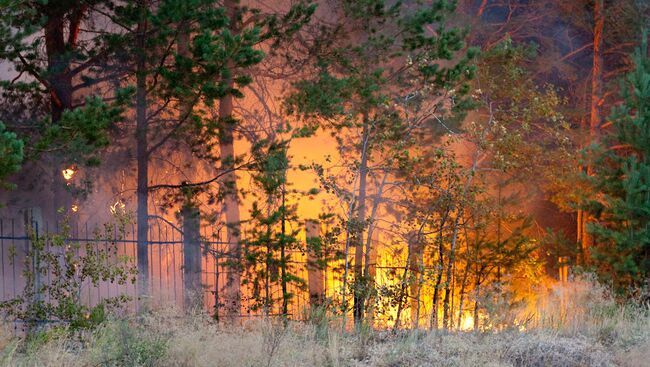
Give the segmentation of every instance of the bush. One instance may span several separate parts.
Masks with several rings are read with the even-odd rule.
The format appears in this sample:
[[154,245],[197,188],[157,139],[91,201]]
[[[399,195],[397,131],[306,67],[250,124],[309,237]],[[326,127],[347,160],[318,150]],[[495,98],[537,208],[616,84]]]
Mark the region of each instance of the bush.
[[118,254],[117,245],[114,240],[114,232],[123,234],[130,217],[117,215],[117,224],[105,224],[103,230],[95,229],[95,242],[83,244],[67,240],[70,228],[65,222],[61,233],[55,234],[39,235],[32,230],[30,236],[31,243],[26,255],[23,273],[26,282],[22,293],[13,299],[0,303],[0,311],[10,318],[25,321],[31,333],[44,323],[63,323],[73,330],[92,328],[104,320],[107,312],[116,309],[129,300],[125,295],[105,299],[97,305],[91,307],[81,302],[81,291],[83,286],[89,284],[96,287],[102,282],[108,281],[120,284],[134,283],[137,270],[128,256]]
[[105,323],[100,327],[95,330],[92,340],[93,345],[90,350],[90,365],[113,366],[158,366],[166,355],[168,338],[163,334],[157,333],[153,333],[140,326],[128,321],[123,320]]

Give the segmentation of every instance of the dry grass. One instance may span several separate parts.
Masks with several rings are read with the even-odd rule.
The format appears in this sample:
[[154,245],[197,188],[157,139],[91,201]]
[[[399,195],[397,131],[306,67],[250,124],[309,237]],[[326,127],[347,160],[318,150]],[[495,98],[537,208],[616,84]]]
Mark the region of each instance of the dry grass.
[[64,331],[50,331],[30,340],[14,338],[6,330],[0,333],[0,365],[9,366],[317,366],[561,366],[646,366],[650,360],[650,318],[647,308],[617,305],[599,288],[588,282],[575,283],[563,288],[553,290],[548,299],[536,301],[537,314],[526,326],[526,331],[514,328],[478,333],[456,332],[445,333],[406,331],[393,332],[366,330],[355,333],[342,333],[335,323],[315,325],[303,323],[291,323],[287,326],[269,321],[252,321],[239,328],[226,328],[216,325],[204,314],[184,315],[172,309],[166,309],[135,319],[118,319],[107,322],[93,332],[72,335]]

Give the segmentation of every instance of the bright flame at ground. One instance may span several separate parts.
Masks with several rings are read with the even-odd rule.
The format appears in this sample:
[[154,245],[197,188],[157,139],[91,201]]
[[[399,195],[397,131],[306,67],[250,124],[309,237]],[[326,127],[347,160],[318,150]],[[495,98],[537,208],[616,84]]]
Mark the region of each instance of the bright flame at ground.
[[120,200],[119,200],[109,207],[109,211],[114,215],[119,211],[120,212],[124,212],[125,208],[125,204]]
[[76,172],[72,167],[62,170],[61,172],[65,180],[68,181],[72,179]]
[[79,208],[78,209],[78,205],[72,205],[71,209],[73,213],[74,212],[77,212]]
[[472,330],[474,327],[474,320],[473,316],[469,315],[465,315],[463,318],[460,328],[462,330],[469,331],[467,330]]

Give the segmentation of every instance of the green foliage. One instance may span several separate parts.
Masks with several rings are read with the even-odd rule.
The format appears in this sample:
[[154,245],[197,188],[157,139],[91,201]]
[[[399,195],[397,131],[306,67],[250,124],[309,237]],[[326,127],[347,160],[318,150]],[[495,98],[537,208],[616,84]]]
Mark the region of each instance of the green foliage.
[[136,271],[129,256],[120,254],[114,237],[116,232],[123,234],[129,219],[125,217],[117,217],[117,224],[106,224],[102,230],[95,229],[95,241],[84,244],[68,240],[69,226],[64,223],[61,233],[40,235],[34,227],[30,236],[30,247],[25,256],[23,276],[26,281],[23,292],[14,298],[0,303],[0,308],[7,316],[26,322],[30,329],[46,323],[67,323],[71,329],[82,329],[94,327],[104,320],[107,312],[117,308],[129,300],[125,294],[105,299],[95,306],[85,305],[82,301],[82,288],[89,286],[98,287],[101,282],[110,282],[122,285],[135,281]]
[[3,181],[5,178],[19,170],[24,159],[24,142],[18,138],[16,134],[7,130],[4,124],[0,121],[0,187],[3,188],[12,187]]
[[[112,1],[93,0],[81,5],[74,1],[8,1],[0,5],[0,58],[13,68],[11,79],[0,81],[2,96],[1,114],[10,130],[19,132],[19,138],[26,142],[25,149],[26,159],[40,159],[42,154],[55,155],[71,163],[95,165],[99,162],[97,151],[108,145],[111,130],[121,118],[129,99],[130,89],[116,89],[109,104],[93,92],[87,93],[85,103],[75,105],[73,99],[76,91],[92,87],[107,80],[102,71],[107,66],[100,67],[100,60],[105,63],[116,51],[109,40],[109,34],[95,28],[97,24],[86,22],[81,26],[85,35],[79,39],[72,35],[61,37],[63,44],[58,44],[56,19],[62,19],[60,32],[76,19],[82,22],[90,8],[99,11],[110,11],[114,5]],[[41,36],[49,26],[47,37]]]
[[[570,171],[575,160],[569,155],[573,148],[569,136],[569,126],[562,111],[566,102],[552,85],[539,86],[532,78],[531,72],[527,69],[528,65],[538,55],[532,46],[514,44],[511,40],[506,39],[481,56],[477,81],[476,98],[489,113],[491,118],[477,122],[468,129],[474,141],[480,144],[480,148],[489,153],[492,167],[515,175],[520,179],[530,180],[532,175],[539,177],[543,188],[551,189],[558,172]],[[537,157],[533,162],[529,157]]]
[[117,91],[117,98],[115,102],[108,104],[98,97],[88,97],[82,107],[64,111],[60,120],[54,124],[51,120],[46,120],[41,127],[43,132],[31,151],[38,155],[46,151],[56,151],[65,157],[68,162],[93,166],[100,164],[98,152],[110,144],[110,131],[115,127],[115,123],[120,120],[125,110],[124,106],[133,91],[129,88]]
[[[252,310],[262,310],[267,313],[272,313],[279,300],[283,304],[280,313],[286,312],[285,308],[294,296],[287,288],[291,284],[303,289],[305,281],[294,274],[291,258],[291,252],[302,249],[297,237],[299,230],[291,223],[297,223],[296,205],[287,205],[287,186],[286,177],[289,166],[287,152],[289,141],[261,141],[252,148],[255,161],[253,165],[252,178],[258,191],[253,193],[258,200],[254,201],[250,212],[252,229],[244,243],[244,265],[245,275],[242,284],[250,285],[253,291],[250,306]],[[276,296],[277,286],[281,288],[280,297]]]
[[168,347],[168,337],[163,333],[153,333],[149,330],[146,330],[147,325],[134,324],[126,320],[116,320],[102,325],[93,332],[93,339],[92,354],[90,358],[95,365],[107,366],[141,366],[145,367],[150,366],[158,366],[164,359],[166,355]]
[[[335,194],[348,208],[340,219],[345,229],[346,273],[349,267],[350,247],[366,256],[371,250],[365,237],[366,231],[372,229],[377,206],[385,204],[382,191],[385,186],[406,186],[429,155],[434,140],[442,135],[436,128],[441,125],[455,127],[468,104],[469,81],[476,74],[472,61],[478,54],[474,48],[466,49],[464,41],[466,31],[448,26],[445,19],[455,11],[454,3],[445,1],[418,2],[411,6],[402,1],[391,3],[379,0],[356,1],[343,0],[332,3],[333,8],[340,16],[325,49],[317,55],[318,60],[312,78],[294,82],[294,90],[285,101],[288,111],[297,115],[313,130],[322,129],[329,132],[336,140],[341,162],[333,167],[312,164],[325,191]],[[363,303],[374,296],[374,283],[368,273],[367,258],[360,264],[358,255],[354,267],[354,284],[347,284],[348,278],[344,279],[343,293],[350,289],[355,299],[355,321],[363,317]]]
[[642,45],[634,54],[635,69],[629,73],[621,85],[622,104],[614,108],[611,117],[613,127],[611,132],[602,137],[602,142],[590,148],[596,158],[593,164],[593,177],[588,178],[598,194],[585,203],[585,207],[596,219],[595,223],[590,223],[587,228],[594,236],[594,246],[590,251],[595,266],[601,279],[613,284],[619,292],[630,292],[635,287],[642,287],[650,274],[650,59],[648,55],[648,45],[647,32],[643,33]]

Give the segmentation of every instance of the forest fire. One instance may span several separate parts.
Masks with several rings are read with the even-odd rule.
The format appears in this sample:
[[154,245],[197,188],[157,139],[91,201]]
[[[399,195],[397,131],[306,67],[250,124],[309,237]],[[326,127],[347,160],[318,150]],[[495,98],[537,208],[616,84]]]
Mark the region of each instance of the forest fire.
[[121,200],[117,200],[116,202],[109,206],[109,212],[113,215],[121,214],[125,212],[126,208],[126,204]]
[[72,180],[72,179],[76,173],[76,170],[72,167],[64,169],[61,172],[62,175],[65,180],[68,181]]
[[[524,0],[500,1],[202,0],[18,2],[5,5],[0,2],[0,234],[2,283],[0,309],[3,319],[23,322],[30,333],[59,323],[84,331],[138,314],[128,325],[137,328],[146,324],[140,316],[175,307],[185,313],[211,316],[200,322],[233,330],[255,319],[282,327],[303,322],[328,343],[381,330],[389,340],[402,332],[451,338],[495,334],[510,338],[500,354],[516,353],[502,365],[521,365],[531,348],[516,338],[533,330],[562,330],[563,336],[580,321],[591,333],[601,316],[586,295],[595,292],[600,303],[645,311],[650,275],[650,109],[650,60],[646,28],[650,23],[650,3],[632,0]],[[329,365],[374,365],[366,345],[354,351],[355,364],[331,359]],[[408,363],[388,361],[389,365],[431,364],[418,354]],[[601,330],[603,348],[617,345]],[[270,328],[263,340],[284,336]],[[594,365],[583,357],[571,366]],[[542,359],[532,365],[563,365]],[[273,365],[273,357],[250,365]]]

